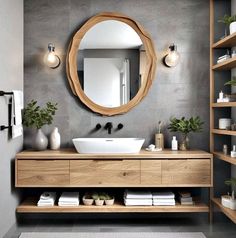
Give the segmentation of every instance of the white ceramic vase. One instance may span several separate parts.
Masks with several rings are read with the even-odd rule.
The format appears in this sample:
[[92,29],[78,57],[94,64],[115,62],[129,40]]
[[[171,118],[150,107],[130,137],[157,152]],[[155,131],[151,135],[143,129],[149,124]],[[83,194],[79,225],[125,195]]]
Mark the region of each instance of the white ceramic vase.
[[229,27],[230,29],[230,35],[236,32],[236,22],[232,22]]
[[61,137],[58,131],[58,129],[59,128],[55,127],[50,135],[50,147],[52,150],[56,150],[60,149],[61,139]]
[[33,148],[34,149],[39,151],[46,150],[48,145],[48,138],[46,137],[41,129],[38,129],[36,132],[35,137],[34,137],[32,146]]

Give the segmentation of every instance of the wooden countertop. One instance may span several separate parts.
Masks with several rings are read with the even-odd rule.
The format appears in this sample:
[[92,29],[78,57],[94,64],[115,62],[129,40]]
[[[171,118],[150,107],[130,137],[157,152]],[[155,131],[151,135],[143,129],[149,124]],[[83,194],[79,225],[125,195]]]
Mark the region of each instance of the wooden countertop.
[[145,150],[141,150],[140,153],[134,154],[81,154],[77,153],[75,149],[71,148],[61,149],[56,151],[52,150],[39,151],[27,150],[21,152],[16,155],[16,159],[127,159],[131,158],[136,159],[160,159],[164,158],[169,159],[187,159],[202,158],[200,159],[208,158],[212,158],[212,154],[201,150],[176,151],[171,151],[170,149],[166,149],[160,152],[150,152]]

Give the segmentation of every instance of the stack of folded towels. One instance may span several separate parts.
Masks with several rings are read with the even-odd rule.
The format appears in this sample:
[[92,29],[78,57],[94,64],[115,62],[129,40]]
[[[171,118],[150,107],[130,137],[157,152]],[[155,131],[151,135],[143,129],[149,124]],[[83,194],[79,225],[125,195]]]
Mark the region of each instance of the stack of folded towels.
[[179,192],[179,197],[181,205],[193,205],[194,203],[190,192],[183,192],[185,191],[181,192],[183,191]]
[[79,192],[63,192],[60,198],[59,197],[58,205],[61,206],[78,206],[79,204]]
[[125,190],[124,195],[124,204],[127,206],[152,206],[152,193],[149,191],[137,191]]
[[40,198],[37,204],[37,206],[54,206],[56,198],[56,193],[54,192],[43,192],[45,193],[41,194]]
[[164,191],[166,192],[162,191],[164,192],[154,192],[152,193],[153,201],[153,205],[156,206],[174,206],[175,204],[175,194],[173,192],[169,191]]

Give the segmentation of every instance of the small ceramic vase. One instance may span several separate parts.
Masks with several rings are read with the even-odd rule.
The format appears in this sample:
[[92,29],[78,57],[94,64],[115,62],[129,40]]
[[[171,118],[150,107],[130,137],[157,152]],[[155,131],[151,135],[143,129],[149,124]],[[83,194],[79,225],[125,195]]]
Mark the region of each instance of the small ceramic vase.
[[50,147],[52,150],[56,150],[60,149],[61,139],[61,137],[58,131],[58,129],[59,128],[55,127],[50,135]]
[[33,149],[40,151],[45,150],[47,149],[48,143],[48,138],[46,137],[41,129],[38,129],[35,136],[33,140],[33,144],[32,145]]
[[236,22],[232,22],[229,27],[230,29],[230,34],[232,34],[236,32]]

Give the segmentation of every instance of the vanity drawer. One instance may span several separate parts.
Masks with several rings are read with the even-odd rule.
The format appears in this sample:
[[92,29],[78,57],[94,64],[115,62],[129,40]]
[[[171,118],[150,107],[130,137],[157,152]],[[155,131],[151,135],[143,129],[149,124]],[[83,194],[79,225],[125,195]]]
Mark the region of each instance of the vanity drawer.
[[155,160],[141,160],[141,184],[146,185],[160,185],[161,183],[161,161]]
[[176,185],[189,186],[189,185],[197,187],[197,186],[206,185],[210,185],[211,183],[211,164],[209,159],[187,159],[185,160],[170,160],[162,161],[162,184],[167,185]]
[[17,182],[16,186],[30,186],[35,187],[39,186],[51,187],[65,185],[69,185],[69,160],[18,160],[17,163]]
[[70,181],[71,185],[92,186],[101,186],[105,185],[116,186],[123,186],[140,184],[140,161],[138,160],[80,160],[70,160]]

